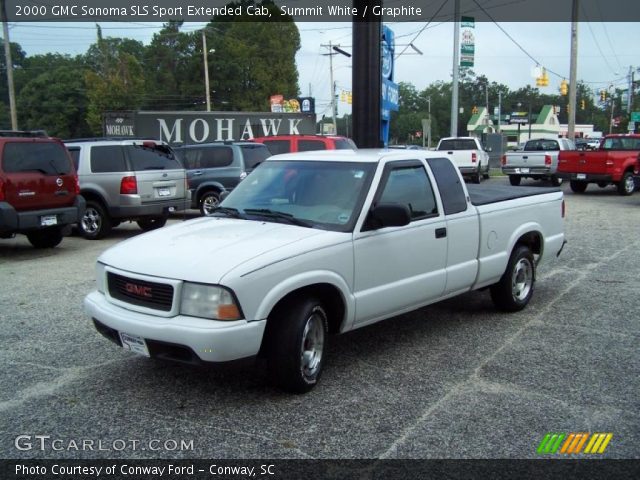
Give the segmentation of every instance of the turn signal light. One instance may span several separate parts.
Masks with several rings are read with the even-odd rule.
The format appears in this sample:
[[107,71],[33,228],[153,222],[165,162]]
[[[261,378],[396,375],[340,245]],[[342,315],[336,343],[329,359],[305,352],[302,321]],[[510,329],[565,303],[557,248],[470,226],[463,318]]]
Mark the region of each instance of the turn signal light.
[[477,155],[474,151],[473,153],[472,151],[471,158],[472,163],[476,163],[477,161]]
[[550,166],[552,163],[552,159],[550,155],[545,155],[544,159],[545,163],[545,166]]
[[122,178],[121,183],[120,190],[120,194],[138,194],[137,187],[137,181],[135,176],[127,176]]
[[507,162],[506,155],[502,155],[501,160],[501,164],[502,166],[506,165]]
[[0,181],[0,201],[4,201],[5,199],[4,187],[4,183],[1,178]]
[[80,194],[80,188],[79,179],[77,175],[74,175],[74,183],[75,193],[76,195]]

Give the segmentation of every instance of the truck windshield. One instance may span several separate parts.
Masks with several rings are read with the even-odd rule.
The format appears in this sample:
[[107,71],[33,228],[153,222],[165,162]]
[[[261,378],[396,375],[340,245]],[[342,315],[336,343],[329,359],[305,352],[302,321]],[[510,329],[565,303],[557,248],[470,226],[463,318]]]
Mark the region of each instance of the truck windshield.
[[267,161],[242,181],[222,203],[222,207],[235,210],[246,217],[256,216],[265,221],[286,222],[286,216],[316,228],[338,231],[350,231],[353,227],[376,167],[375,163],[336,162],[324,161]]

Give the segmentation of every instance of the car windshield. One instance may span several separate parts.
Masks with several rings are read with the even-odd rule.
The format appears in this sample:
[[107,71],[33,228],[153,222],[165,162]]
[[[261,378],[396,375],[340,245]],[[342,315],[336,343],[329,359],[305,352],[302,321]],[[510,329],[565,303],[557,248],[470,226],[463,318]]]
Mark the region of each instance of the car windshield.
[[235,188],[222,203],[222,207],[236,210],[246,217],[258,217],[262,220],[289,223],[336,231],[350,231],[353,227],[377,164],[369,163],[319,161],[293,161],[266,161]]

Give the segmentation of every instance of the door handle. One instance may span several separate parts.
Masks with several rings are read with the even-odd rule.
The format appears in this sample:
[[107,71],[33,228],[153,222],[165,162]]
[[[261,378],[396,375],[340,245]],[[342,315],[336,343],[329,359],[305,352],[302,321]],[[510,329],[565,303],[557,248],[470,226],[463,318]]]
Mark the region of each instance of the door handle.
[[446,228],[437,228],[435,231],[435,237],[438,238],[445,238],[447,234]]
[[452,151],[448,151],[447,154],[451,155],[451,154],[455,153]]
[[203,172],[201,171],[196,171],[191,174],[194,176],[198,176],[203,174]]

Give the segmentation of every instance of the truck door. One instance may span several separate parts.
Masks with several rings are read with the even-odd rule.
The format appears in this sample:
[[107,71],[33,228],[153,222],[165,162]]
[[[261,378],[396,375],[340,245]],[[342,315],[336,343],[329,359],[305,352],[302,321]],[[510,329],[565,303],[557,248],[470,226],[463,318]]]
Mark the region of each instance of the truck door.
[[367,222],[354,235],[355,280],[354,291],[356,302],[356,325],[368,323],[387,315],[413,309],[441,296],[445,287],[446,273],[447,242],[444,215],[438,211],[435,195],[425,168],[421,162],[417,160],[390,162],[386,165],[372,204],[391,203],[407,205],[411,213],[411,222],[406,226],[374,229],[367,226]]
[[472,206],[462,185],[462,179],[453,165],[445,158],[428,158],[427,162],[435,178],[446,217],[447,239],[448,244],[447,257],[447,278],[444,294],[460,293],[470,289],[476,278],[478,269],[479,233],[479,219],[475,207]]

